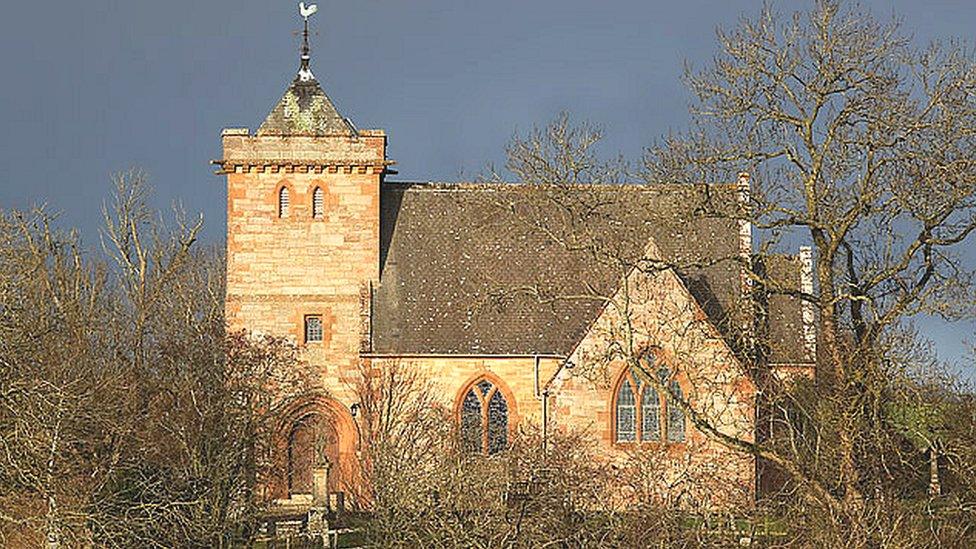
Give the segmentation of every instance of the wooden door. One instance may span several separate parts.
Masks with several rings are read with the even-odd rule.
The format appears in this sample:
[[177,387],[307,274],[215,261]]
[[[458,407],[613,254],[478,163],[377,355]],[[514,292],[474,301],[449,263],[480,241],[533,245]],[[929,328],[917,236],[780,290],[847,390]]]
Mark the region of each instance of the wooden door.
[[330,467],[328,487],[330,492],[337,490],[337,477],[340,470],[338,458],[339,454],[338,434],[332,421],[319,414],[308,414],[294,423],[289,437],[288,454],[288,477],[289,495],[312,493],[312,472],[314,468],[328,463]]

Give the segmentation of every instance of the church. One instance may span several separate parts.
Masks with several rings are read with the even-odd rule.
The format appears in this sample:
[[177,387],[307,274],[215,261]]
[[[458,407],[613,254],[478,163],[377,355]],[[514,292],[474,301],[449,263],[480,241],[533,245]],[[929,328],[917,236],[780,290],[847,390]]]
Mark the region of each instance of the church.
[[[392,361],[430,373],[439,388],[443,406],[452,412],[464,450],[489,455],[503,453],[521,426],[536,425],[545,432],[576,431],[593,438],[608,461],[642,447],[657,449],[687,486],[709,488],[723,501],[752,501],[761,489],[760,466],[753,457],[730,449],[696,427],[689,411],[730,435],[752,441],[761,431],[756,377],[743,359],[742,333],[757,334],[769,371],[787,374],[812,370],[816,350],[812,311],[793,298],[771,297],[757,314],[748,270],[752,263],[752,229],[747,222],[709,212],[744,206],[749,189],[748,174],[725,185],[589,185],[397,181],[387,150],[387,135],[382,129],[360,129],[342,115],[311,71],[306,29],[299,72],[253,135],[246,127],[222,131],[222,158],[214,162],[227,181],[227,320],[230,328],[290,338],[320,375],[323,393],[294,403],[281,427],[282,469],[269,491],[281,504],[306,505],[313,495],[314,444],[324,439],[329,464],[328,492],[349,494],[358,478],[358,454],[366,444],[357,421],[356,377]],[[807,248],[767,266],[796,288],[812,286],[811,254]],[[650,385],[622,358],[636,352],[669,390]],[[676,397],[688,401],[689,410],[675,403]]]

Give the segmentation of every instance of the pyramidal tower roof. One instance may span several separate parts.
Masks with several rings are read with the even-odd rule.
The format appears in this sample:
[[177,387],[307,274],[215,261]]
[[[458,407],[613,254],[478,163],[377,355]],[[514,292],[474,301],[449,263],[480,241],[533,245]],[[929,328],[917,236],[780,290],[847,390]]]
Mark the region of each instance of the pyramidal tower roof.
[[308,43],[308,16],[315,12],[313,7],[312,13],[301,12],[305,19],[301,52],[301,64],[298,73],[281,98],[258,129],[257,135],[302,136],[355,135],[356,131],[352,124],[339,113],[332,101],[322,88],[310,69],[310,51]]
[[314,78],[304,82],[297,77],[289,87],[258,129],[258,135],[302,136],[353,135],[355,131],[350,123],[341,116],[331,100]]

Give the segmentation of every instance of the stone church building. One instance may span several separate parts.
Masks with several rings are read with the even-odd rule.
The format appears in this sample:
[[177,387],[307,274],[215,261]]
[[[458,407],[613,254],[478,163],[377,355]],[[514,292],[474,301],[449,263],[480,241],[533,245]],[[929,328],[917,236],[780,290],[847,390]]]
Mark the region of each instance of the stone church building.
[[[427,372],[439,387],[444,407],[451,410],[465,449],[484,454],[502,453],[522,426],[581,432],[593,437],[609,461],[641,447],[657,449],[675,482],[715,488],[718,498],[751,501],[761,485],[756,460],[720,445],[699,431],[674,399],[677,394],[723,432],[751,439],[757,434],[757,382],[744,365],[738,336],[760,325],[769,369],[786,372],[811,368],[815,351],[811,313],[791,298],[770,298],[761,319],[754,312],[750,282],[743,269],[751,262],[750,225],[704,211],[742,205],[749,176],[727,185],[610,185],[578,186],[507,183],[417,183],[396,181],[383,129],[358,129],[342,115],[309,69],[306,45],[300,72],[256,131],[226,128],[222,134],[223,157],[215,162],[227,180],[227,317],[230,327],[291,338],[321,375],[324,394],[295,403],[281,429],[282,471],[271,489],[274,499],[294,503],[311,501],[315,441],[326,440],[330,492],[350,492],[357,478],[358,453],[365,444],[357,420],[356,377],[389,361]],[[809,284],[810,260],[807,250],[773,265],[791,285]],[[628,352],[639,354],[671,390],[659,392],[624,362]],[[586,207],[563,207],[577,199]]]

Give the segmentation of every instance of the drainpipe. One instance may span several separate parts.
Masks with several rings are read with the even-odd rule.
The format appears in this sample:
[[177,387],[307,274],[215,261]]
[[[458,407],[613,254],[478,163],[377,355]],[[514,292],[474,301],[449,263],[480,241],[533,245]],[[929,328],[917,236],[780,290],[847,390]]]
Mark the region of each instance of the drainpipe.
[[548,395],[549,397],[548,385],[544,388],[542,387],[541,374],[541,357],[538,355],[534,355],[534,366],[535,370],[534,383],[534,389],[535,397],[540,400],[541,407],[542,427],[542,447],[544,452],[547,452],[548,446]]
[[[542,417],[542,444],[544,452],[548,450],[549,419],[548,402],[550,395],[550,386],[563,369],[569,369],[575,367],[568,357],[561,357],[554,355],[534,355],[535,359],[535,396],[540,400]],[[558,358],[561,360],[556,369],[544,384],[541,379],[541,359],[544,357],[554,359]]]
[[540,378],[541,374],[541,356],[537,354],[533,355],[534,363],[534,393],[536,398],[541,398],[541,382]]
[[548,454],[548,401],[549,391],[547,389],[542,392],[542,445],[544,454]]
[[[573,367],[573,364],[568,357],[562,357],[555,371],[544,384],[541,381],[541,372],[540,365],[541,357],[537,356],[535,365],[536,367],[536,397],[540,399],[542,416],[542,445],[544,453],[548,451],[549,419],[548,402],[550,395],[550,386],[563,369],[569,369]],[[551,356],[548,358],[556,358]]]

